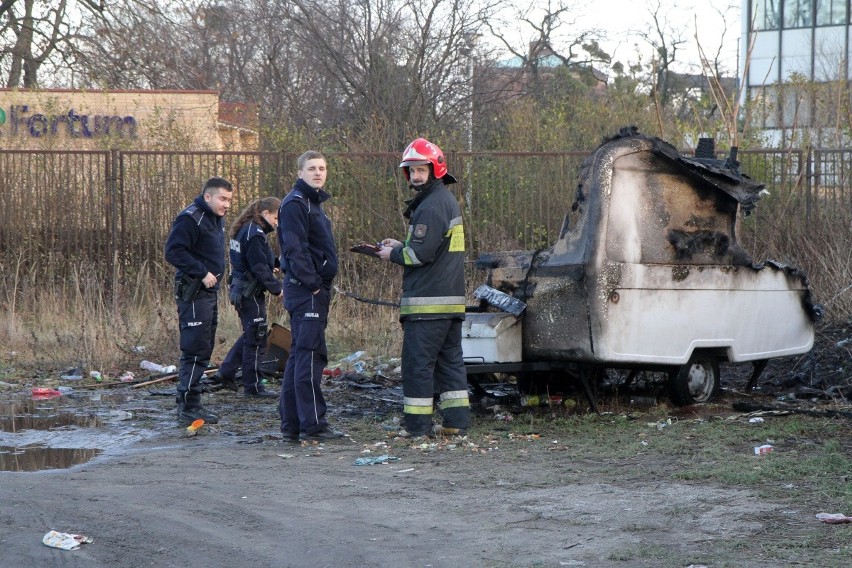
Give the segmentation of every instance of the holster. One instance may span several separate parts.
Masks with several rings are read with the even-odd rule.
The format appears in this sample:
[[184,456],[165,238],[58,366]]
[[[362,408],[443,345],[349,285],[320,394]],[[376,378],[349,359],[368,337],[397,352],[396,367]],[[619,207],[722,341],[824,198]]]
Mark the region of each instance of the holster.
[[242,297],[248,299],[254,298],[265,290],[262,285],[251,272],[246,271],[244,274],[243,279]]
[[192,278],[185,274],[175,281],[175,299],[185,302],[192,302],[195,298],[201,287],[203,278]]

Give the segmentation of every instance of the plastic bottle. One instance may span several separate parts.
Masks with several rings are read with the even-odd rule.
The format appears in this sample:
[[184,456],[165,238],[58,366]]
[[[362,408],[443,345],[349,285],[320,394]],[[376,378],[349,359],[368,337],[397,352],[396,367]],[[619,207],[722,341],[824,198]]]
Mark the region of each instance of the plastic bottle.
[[164,366],[147,360],[143,360],[140,364],[140,368],[156,373],[172,373],[176,371],[176,367],[172,365],[168,366]]
[[357,351],[353,353],[344,358],[345,361],[349,362],[353,362],[359,359],[364,355],[365,355],[365,351]]

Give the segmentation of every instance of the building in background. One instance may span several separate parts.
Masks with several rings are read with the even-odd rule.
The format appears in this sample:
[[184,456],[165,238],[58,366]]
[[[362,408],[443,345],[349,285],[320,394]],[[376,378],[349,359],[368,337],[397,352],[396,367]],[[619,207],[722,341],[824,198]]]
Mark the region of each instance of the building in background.
[[55,89],[36,90],[0,89],[0,147],[10,149],[99,149],[116,148],[144,150],[148,149],[234,151],[252,151],[258,149],[258,115],[256,106],[239,103],[220,103],[218,91],[137,90],[117,91]]
[[743,0],[740,76],[745,83],[745,93],[754,103],[751,116],[752,125],[766,132],[767,144],[781,146],[804,142],[817,146],[840,146],[849,143],[850,92],[849,83],[851,67],[850,46],[852,30],[850,26],[850,0]]

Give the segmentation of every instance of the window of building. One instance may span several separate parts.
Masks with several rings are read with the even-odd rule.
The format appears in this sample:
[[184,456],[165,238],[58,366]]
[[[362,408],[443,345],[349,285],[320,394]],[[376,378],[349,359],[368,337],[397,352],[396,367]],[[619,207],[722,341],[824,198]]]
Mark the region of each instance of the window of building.
[[834,25],[843,25],[847,23],[847,0],[816,0],[816,23],[819,26]]
[[784,22],[784,28],[796,28],[809,27],[813,25],[813,4],[812,0],[784,0],[783,8]]
[[846,90],[844,82],[829,82],[816,85],[814,95],[814,126],[820,128],[829,128],[837,126],[837,122],[840,116],[844,101]]
[[757,128],[778,128],[778,89],[774,86],[768,86],[764,87],[751,87],[750,94],[753,122]]
[[796,86],[790,85],[785,85],[781,94],[781,128],[804,128],[812,126],[811,117],[811,97],[809,93]]
[[783,0],[752,0],[752,12],[754,15],[754,23],[753,25],[755,30],[775,30],[780,29],[780,2]]

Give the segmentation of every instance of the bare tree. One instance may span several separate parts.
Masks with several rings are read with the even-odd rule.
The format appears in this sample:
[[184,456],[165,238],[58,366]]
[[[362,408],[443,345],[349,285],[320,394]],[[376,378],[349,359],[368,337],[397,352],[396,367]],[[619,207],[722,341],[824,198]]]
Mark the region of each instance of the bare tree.
[[540,6],[533,3],[511,10],[513,20],[523,22],[532,32],[520,40],[522,45],[502,28],[509,26],[507,22],[499,24],[492,21],[486,22],[491,34],[518,62],[519,72],[514,89],[540,97],[545,92],[543,71],[552,72],[557,66],[565,69],[575,76],[594,78],[595,66],[610,66],[611,56],[601,49],[598,42],[601,38],[601,32],[594,30],[579,30],[577,26],[578,7],[569,0],[547,0],[546,6]]
[[[387,133],[389,145],[397,146],[406,138],[426,130],[449,129],[461,125],[466,116],[471,90],[467,88],[471,51],[470,38],[479,33],[490,7],[477,7],[473,0],[340,0],[335,3],[319,0],[294,0],[293,29],[305,49],[312,53],[321,71],[335,82],[320,93],[336,106],[321,113],[338,123],[363,124],[368,121],[380,121]],[[304,113],[319,115],[318,109],[302,108]]]
[[103,13],[105,9],[104,1],[84,0],[64,0],[48,1],[26,0],[3,0],[0,4],[0,71],[5,77],[5,86],[32,88],[40,86],[39,71],[46,62],[56,59],[60,61],[73,59],[75,51],[74,41],[80,25],[76,14],[82,12],[93,14]]
[[673,65],[677,60],[678,53],[687,42],[685,35],[687,30],[672,25],[668,15],[679,8],[674,4],[664,10],[662,0],[649,0],[647,7],[652,23],[652,29],[639,32],[639,36],[653,49],[654,55],[651,63],[652,67],[651,95],[656,103],[664,107],[670,101],[671,87],[671,74]]

